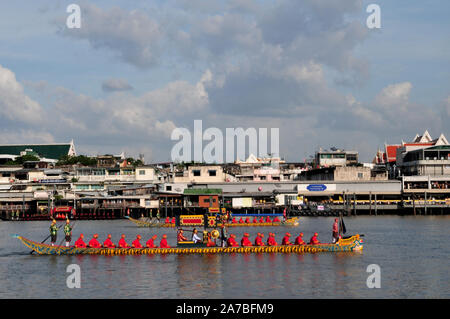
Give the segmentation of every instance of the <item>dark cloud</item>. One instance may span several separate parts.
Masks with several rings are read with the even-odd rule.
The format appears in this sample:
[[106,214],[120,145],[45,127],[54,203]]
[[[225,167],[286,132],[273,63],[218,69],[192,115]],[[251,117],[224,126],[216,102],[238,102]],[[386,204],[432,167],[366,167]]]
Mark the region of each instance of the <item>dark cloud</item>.
[[126,80],[122,79],[107,79],[102,82],[102,90],[106,92],[124,91],[128,91],[133,89],[133,88]]
[[61,34],[70,37],[81,39],[86,39],[95,49],[109,49],[125,62],[129,63],[140,68],[147,68],[153,66],[158,62],[161,52],[160,44],[163,35],[159,23],[151,18],[146,13],[136,10],[128,11],[118,7],[113,7],[109,9],[103,9],[90,4],[84,4],[82,7],[82,26],[78,29],[70,29],[66,28],[62,29]]

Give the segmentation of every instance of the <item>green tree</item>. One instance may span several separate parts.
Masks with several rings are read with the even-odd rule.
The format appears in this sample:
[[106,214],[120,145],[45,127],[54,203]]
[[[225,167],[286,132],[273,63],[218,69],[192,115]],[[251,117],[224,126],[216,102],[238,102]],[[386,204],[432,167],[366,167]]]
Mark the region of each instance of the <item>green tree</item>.
[[83,155],[76,156],[72,156],[64,155],[58,161],[56,165],[60,166],[61,165],[71,165],[80,164],[84,166],[95,166],[97,163],[96,159]]
[[34,155],[28,154],[27,155],[19,156],[13,161],[9,161],[5,164],[8,165],[21,165],[25,162],[30,161],[39,161],[40,159],[40,158]]

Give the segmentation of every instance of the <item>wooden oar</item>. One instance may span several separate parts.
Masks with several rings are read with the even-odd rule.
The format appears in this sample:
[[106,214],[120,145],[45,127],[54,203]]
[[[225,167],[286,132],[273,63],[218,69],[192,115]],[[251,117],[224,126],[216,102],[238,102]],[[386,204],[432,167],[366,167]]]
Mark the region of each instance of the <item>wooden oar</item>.
[[[50,235],[44,239],[41,243],[42,244],[52,236]],[[62,226],[64,224],[61,224],[57,229],[59,230]],[[34,250],[33,250],[29,253],[32,254],[34,253]]]

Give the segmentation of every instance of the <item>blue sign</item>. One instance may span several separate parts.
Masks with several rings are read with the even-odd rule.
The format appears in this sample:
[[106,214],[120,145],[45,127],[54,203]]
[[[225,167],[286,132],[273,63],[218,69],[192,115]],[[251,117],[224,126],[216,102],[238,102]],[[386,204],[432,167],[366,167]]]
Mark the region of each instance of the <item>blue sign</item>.
[[322,184],[311,184],[306,187],[308,191],[325,191],[327,189],[326,185]]

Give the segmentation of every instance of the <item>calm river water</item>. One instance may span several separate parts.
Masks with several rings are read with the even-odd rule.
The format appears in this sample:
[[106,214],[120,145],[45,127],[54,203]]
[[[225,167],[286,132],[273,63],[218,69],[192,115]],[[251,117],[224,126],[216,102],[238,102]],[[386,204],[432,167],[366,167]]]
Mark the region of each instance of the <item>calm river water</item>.
[[[19,234],[41,242],[48,234],[49,222],[0,222],[0,298],[222,298],[267,298],[450,298],[449,258],[450,254],[450,216],[403,217],[395,216],[361,216],[345,218],[348,233],[363,233],[365,244],[363,253],[278,254],[194,255],[138,256],[46,256],[30,255],[28,249],[17,239],[11,238],[12,234]],[[73,233],[75,240],[81,231],[88,241],[94,233],[98,233],[102,242],[109,232],[116,243],[121,233],[126,234],[129,242],[138,234],[143,235],[143,243],[153,234],[161,235],[167,232],[169,243],[174,244],[176,235],[174,230],[147,228],[139,228],[127,220],[110,221],[77,221]],[[240,239],[244,232],[250,232],[252,242],[257,232],[263,232],[266,237],[269,232],[275,232],[278,243],[287,230],[294,238],[301,231],[309,241],[313,232],[318,232],[321,242],[330,242],[333,218],[302,217],[298,227],[255,227],[230,229]],[[66,285],[67,274],[66,267],[70,264],[78,264],[81,269],[81,289],[69,289]],[[368,289],[366,282],[368,275],[367,266],[371,264],[378,264],[381,270],[381,288]],[[63,235],[59,234],[58,243]]]

